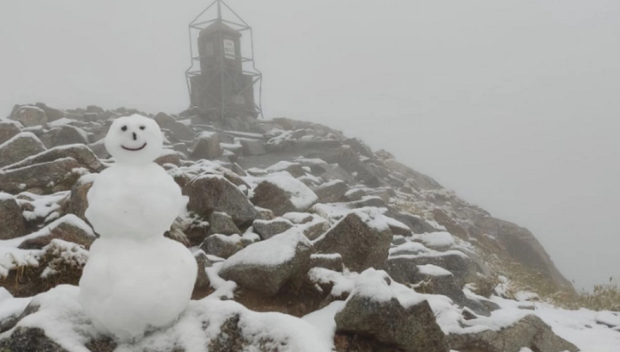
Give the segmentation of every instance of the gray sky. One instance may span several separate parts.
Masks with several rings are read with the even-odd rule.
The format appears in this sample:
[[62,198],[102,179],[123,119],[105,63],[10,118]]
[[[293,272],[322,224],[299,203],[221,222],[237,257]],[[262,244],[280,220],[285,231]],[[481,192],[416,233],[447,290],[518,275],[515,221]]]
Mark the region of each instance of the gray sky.
[[[264,74],[264,106],[267,117],[284,116],[324,123],[366,140],[374,149],[385,148],[411,166],[430,175],[471,202],[479,205],[496,215],[532,229],[565,275],[580,286],[606,282],[610,276],[620,276],[620,141],[618,137],[620,130],[620,4],[617,0],[511,1],[318,0],[310,1],[272,0],[228,0],[229,4],[254,28],[257,65]],[[151,112],[164,111],[176,113],[187,107],[188,100],[183,73],[189,64],[187,25],[210,1],[84,0],[32,1],[0,1],[0,113],[7,116],[13,104],[41,101],[63,109],[94,104],[107,108],[134,107]]]

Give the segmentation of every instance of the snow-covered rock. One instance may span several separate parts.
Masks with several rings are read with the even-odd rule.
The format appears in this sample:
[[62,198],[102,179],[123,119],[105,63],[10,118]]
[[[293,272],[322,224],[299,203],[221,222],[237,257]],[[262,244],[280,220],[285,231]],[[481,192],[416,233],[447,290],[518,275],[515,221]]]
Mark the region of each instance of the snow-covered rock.
[[223,151],[220,146],[220,142],[219,135],[213,132],[203,132],[196,138],[192,146],[191,151],[191,156],[198,159],[213,159],[218,157],[222,155]]
[[239,227],[250,223],[258,217],[258,212],[243,193],[232,183],[222,176],[216,175],[208,175],[197,176],[185,185],[183,189],[183,193],[189,196],[188,210],[192,211],[206,218],[214,211],[218,211],[228,214]]
[[212,234],[220,234],[224,235],[241,234],[241,231],[237,227],[232,219],[232,217],[225,213],[219,212],[213,212],[209,218],[209,222],[210,226],[209,232]]
[[40,163],[48,162],[63,158],[70,157],[76,160],[84,167],[93,172],[100,172],[104,170],[105,166],[87,145],[81,144],[73,144],[69,145],[65,145],[52,148],[26,158],[13,164],[6,166],[6,169],[15,169]]
[[255,243],[240,251],[226,260],[219,273],[221,277],[235,282],[245,288],[259,292],[266,295],[275,295],[289,280],[302,275],[308,270],[312,246],[309,240],[294,227],[282,233],[274,236],[267,240]]
[[22,249],[40,249],[46,246],[51,242],[56,239],[78,244],[87,248],[93,243],[96,238],[95,234],[90,226],[81,219],[72,214],[67,214],[40,230],[25,237],[22,237],[18,247]]
[[89,144],[88,135],[84,130],[77,127],[69,125],[62,125],[62,126],[54,128],[40,135],[40,139],[47,148],[49,148],[66,145],[81,144]]
[[19,237],[25,235],[26,231],[25,225],[25,221],[22,215],[21,209],[15,199],[11,195],[0,192],[0,225],[0,239],[10,239]]
[[427,301],[420,299],[399,299],[398,294],[393,290],[390,278],[384,272],[368,269],[361,274],[343,309],[335,315],[337,331],[363,335],[369,335],[388,346],[395,346],[403,351],[420,352],[448,352],[449,348],[443,332],[437,324],[432,310]]
[[0,190],[14,194],[24,191],[31,191],[34,193],[51,193],[65,190],[69,190],[82,175],[87,172],[78,161],[70,157],[57,159],[53,161],[40,163],[20,168],[7,170],[0,170]]
[[241,236],[237,235],[233,235],[229,236],[220,234],[213,234],[206,238],[200,247],[206,254],[213,255],[224,259],[229,257],[233,255],[243,249]]
[[320,203],[329,203],[336,202],[340,201],[345,194],[349,189],[348,185],[344,181],[340,180],[334,180],[325,183],[312,189],[318,197]]
[[498,331],[490,329],[480,332],[473,331],[469,333],[451,334],[447,335],[451,348],[461,350],[481,349],[490,352],[522,352],[524,348],[528,348],[534,351],[557,352],[576,352],[580,350],[571,343],[557,336],[550,327],[546,324],[538,317],[534,315],[528,315],[516,323]]
[[21,132],[21,124],[15,121],[5,120],[0,120],[0,145],[12,138]]
[[294,226],[289,220],[282,218],[278,218],[271,220],[255,220],[252,225],[255,232],[259,234],[263,240],[270,238],[276,235],[286,231]]
[[[154,118],[164,130],[165,149],[156,159],[190,198],[190,213],[179,215],[166,234],[189,247],[198,272],[190,305],[175,323],[156,329],[134,344],[117,344],[99,335],[76,303],[78,288],[58,284],[77,284],[84,263],[93,259],[86,248],[96,238],[84,214],[89,204],[86,195],[99,174],[116,162],[106,151],[104,138],[112,120],[138,111],[122,108],[112,111],[93,106],[64,111],[37,104],[33,106],[17,106],[11,116],[15,119],[20,108],[25,128],[18,121],[0,121],[0,144],[18,135],[35,135],[49,146],[73,140],[91,145],[65,145],[18,157],[0,169],[0,193],[0,206],[0,234],[10,228],[11,221],[23,224],[23,232],[0,241],[0,273],[7,291],[0,288],[0,331],[10,330],[0,336],[0,350],[73,352],[102,351],[196,352],[261,351],[351,351],[389,348],[413,349],[421,339],[401,331],[418,329],[417,320],[428,316],[429,326],[438,325],[454,351],[478,350],[491,351],[506,344],[506,350],[524,352],[554,350],[544,343],[566,339],[585,351],[613,351],[620,343],[616,312],[568,311],[547,304],[544,298],[502,277],[502,283],[483,297],[475,294],[473,280],[509,274],[513,261],[541,271],[545,286],[566,283],[535,238],[527,230],[491,217],[489,213],[465,201],[430,178],[400,163],[387,151],[374,152],[360,141],[346,138],[342,133],[321,125],[289,119],[259,120],[240,118],[204,121],[200,109],[189,109],[180,116],[159,113]],[[201,151],[188,160],[188,147],[210,139]],[[162,280],[161,292],[178,288],[168,280]],[[127,264],[117,271],[126,274],[138,270]],[[416,314],[408,308],[425,305],[431,307]],[[151,267],[159,266],[168,256],[154,258]],[[376,271],[360,272],[371,267],[385,269],[389,275]],[[10,203],[9,218],[2,202]],[[32,296],[40,293],[28,309]]]
[[41,125],[47,122],[48,118],[45,111],[35,106],[23,105],[25,106],[18,107],[15,111],[10,117],[10,119],[20,122],[23,126],[27,127]]
[[275,215],[280,216],[289,212],[307,211],[318,199],[317,195],[309,188],[305,184],[291,176],[288,172],[277,172],[269,175],[257,185],[253,192],[252,202],[257,206],[269,209],[273,211]]
[[342,219],[323,235],[314,241],[317,252],[324,253],[337,253],[341,255],[346,267],[352,270],[359,272],[371,267],[378,268],[382,268],[384,263],[388,256],[388,251],[391,243],[392,235],[387,224],[380,213],[375,209],[370,208],[365,210],[356,210],[351,212]]
[[42,142],[33,134],[29,132],[23,132],[16,135],[4,143],[0,144],[0,167],[3,167],[19,161],[33,155],[40,153],[46,149]]

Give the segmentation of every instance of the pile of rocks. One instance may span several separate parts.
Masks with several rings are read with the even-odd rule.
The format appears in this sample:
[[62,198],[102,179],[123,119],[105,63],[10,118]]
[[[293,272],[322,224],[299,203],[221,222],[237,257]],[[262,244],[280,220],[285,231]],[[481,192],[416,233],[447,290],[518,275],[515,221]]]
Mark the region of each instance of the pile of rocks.
[[[201,323],[206,335],[219,330],[204,346],[188,348],[179,342],[172,347],[162,343],[157,351],[241,351],[251,346],[261,351],[281,351],[295,344],[293,336],[282,345],[278,334],[249,338],[249,327],[239,322],[251,315],[246,309],[262,312],[277,312],[309,321],[327,315],[326,325],[334,324],[329,336],[336,351],[513,351],[526,347],[536,351],[576,351],[575,347],[555,335],[541,320],[527,316],[500,331],[455,329],[439,322],[437,316],[448,305],[454,325],[464,327],[500,307],[465,288],[474,278],[495,275],[473,249],[478,238],[489,237],[510,257],[543,272],[551,283],[570,286],[557,270],[542,247],[526,229],[491,217],[487,212],[458,198],[431,178],[396,161],[387,151],[374,152],[361,141],[322,125],[282,118],[268,121],[238,118],[225,121],[204,121],[198,109],[190,109],[177,116],[162,113],[152,116],[164,130],[167,150],[156,162],[164,167],[189,197],[188,216],[178,219],[166,235],[191,247],[200,266],[194,300],[235,300],[244,307],[228,305],[227,319]],[[94,234],[83,214],[88,205],[86,195],[98,173],[112,163],[101,141],[114,118],[138,112],[127,109],[106,110],[96,107],[63,111],[39,104],[16,106],[9,118],[0,122],[0,248],[14,259],[0,261],[3,287],[15,297],[39,296],[2,320],[0,347],[12,351],[112,351],[115,343],[90,333],[83,318],[70,304],[56,312],[73,316],[69,326],[73,340],[45,331],[39,321],[52,313],[49,303],[61,288],[73,297],[75,292],[59,284],[76,284]],[[213,308],[202,306],[188,312],[195,315]]]

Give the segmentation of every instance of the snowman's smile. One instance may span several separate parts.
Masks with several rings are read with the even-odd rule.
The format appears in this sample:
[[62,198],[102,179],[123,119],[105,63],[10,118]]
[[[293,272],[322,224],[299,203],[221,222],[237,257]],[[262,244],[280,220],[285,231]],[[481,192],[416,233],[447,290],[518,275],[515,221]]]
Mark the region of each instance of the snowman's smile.
[[140,147],[136,148],[132,148],[126,147],[122,145],[120,146],[124,149],[130,151],[137,151],[141,150],[146,147],[147,143],[146,142]]

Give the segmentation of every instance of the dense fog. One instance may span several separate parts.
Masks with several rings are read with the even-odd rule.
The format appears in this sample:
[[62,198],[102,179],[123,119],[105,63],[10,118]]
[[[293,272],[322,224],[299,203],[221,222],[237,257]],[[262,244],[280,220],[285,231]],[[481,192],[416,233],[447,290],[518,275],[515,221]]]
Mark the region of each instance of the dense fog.
[[[620,2],[608,0],[547,2],[527,1],[447,1],[431,2],[395,0],[389,2],[342,0],[337,1],[229,0],[230,5],[254,28],[256,66],[264,73],[263,104],[266,118],[285,116],[326,124],[369,142],[374,149],[385,148],[411,167],[430,175],[472,203],[480,205],[495,215],[529,228],[538,237],[566,277],[575,280],[579,288],[607,282],[611,276],[620,276],[620,228],[617,214],[620,209],[620,142],[617,135],[620,130],[620,51],[616,42],[620,27]],[[184,74],[190,62],[187,24],[210,2],[204,1],[163,2],[124,0],[95,2],[67,0],[59,1],[6,1],[0,4],[0,50],[0,112],[8,116],[13,105],[40,101],[61,109],[95,104],[106,108],[133,107],[150,112],[178,113],[189,106]]]

